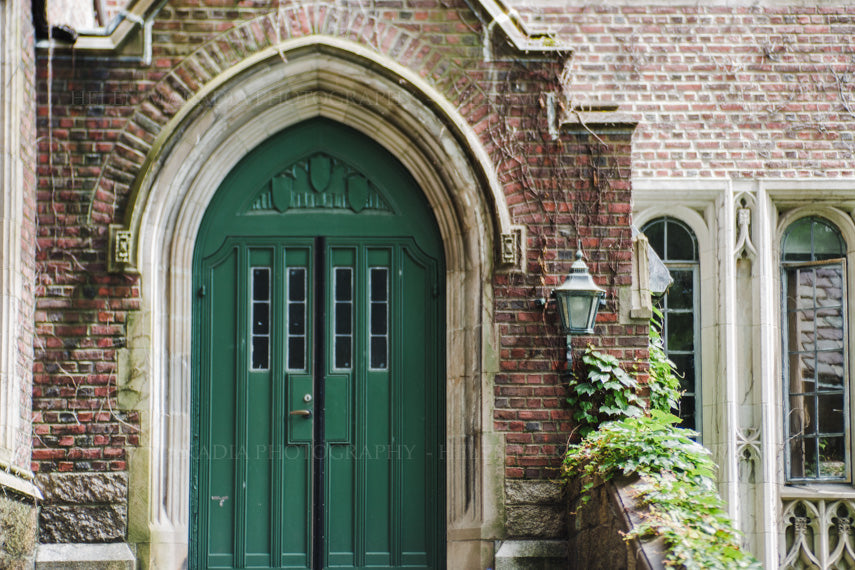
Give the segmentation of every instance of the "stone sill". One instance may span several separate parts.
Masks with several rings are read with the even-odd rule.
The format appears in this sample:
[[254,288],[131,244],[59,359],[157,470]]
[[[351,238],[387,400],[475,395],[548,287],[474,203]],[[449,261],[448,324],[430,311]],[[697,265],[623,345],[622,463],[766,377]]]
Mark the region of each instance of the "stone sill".
[[832,484],[792,485],[785,485],[780,487],[780,496],[781,500],[798,499],[824,500],[847,499],[855,499],[855,488],[847,484]]
[[548,569],[567,569],[568,545],[566,541],[552,540],[507,540],[499,543],[495,556],[495,570]]
[[560,131],[574,134],[588,132],[588,129],[596,131],[606,129],[612,129],[631,130],[635,128],[640,121],[640,117],[634,114],[620,111],[573,111],[565,115],[560,121],[559,125]]
[[15,474],[0,468],[0,489],[7,489],[33,500],[41,500],[43,497],[41,492],[35,485],[33,481],[28,478]]

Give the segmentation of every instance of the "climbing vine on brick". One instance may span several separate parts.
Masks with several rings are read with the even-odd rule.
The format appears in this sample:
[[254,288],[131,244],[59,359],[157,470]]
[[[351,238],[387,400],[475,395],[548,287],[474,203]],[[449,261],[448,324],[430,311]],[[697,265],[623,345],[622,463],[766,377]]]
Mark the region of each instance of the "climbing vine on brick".
[[695,441],[697,432],[676,427],[681,420],[669,412],[676,409],[679,399],[679,382],[674,365],[664,352],[661,334],[661,314],[656,313],[651,322],[649,340],[650,361],[646,401],[639,396],[641,387],[635,378],[621,368],[617,359],[588,347],[582,359],[581,371],[571,379],[569,403],[575,408],[574,417],[579,423],[583,439],[579,444],[570,446],[564,458],[563,471],[566,478],[583,477],[581,503],[585,505],[598,479],[607,481],[618,475],[639,477],[633,489],[640,506],[646,509],[642,523],[629,531],[625,539],[663,539],[667,547],[665,564],[676,568],[726,570],[741,568],[761,568],[760,564],[749,554],[740,549],[740,538],[725,510],[715,486],[715,467],[708,450]]
[[723,501],[716,492],[714,475],[715,468],[708,451],[692,439],[697,433],[674,426],[680,419],[660,410],[653,410],[648,414],[605,423],[578,444],[570,447],[564,461],[565,477],[584,477],[582,502],[587,502],[596,477],[607,481],[618,475],[637,475],[640,481],[633,487],[639,504],[646,508],[642,523],[629,531],[625,539],[664,539],[666,545],[665,562],[667,566],[692,570],[729,570],[739,568],[761,569],[762,565],[740,547],[740,538],[725,510]]
[[583,437],[589,435],[602,421],[642,415],[645,405],[638,394],[638,382],[622,368],[618,359],[611,355],[602,353],[589,346],[582,357],[583,373],[570,378],[567,402],[575,409],[573,417],[579,424],[579,431]]

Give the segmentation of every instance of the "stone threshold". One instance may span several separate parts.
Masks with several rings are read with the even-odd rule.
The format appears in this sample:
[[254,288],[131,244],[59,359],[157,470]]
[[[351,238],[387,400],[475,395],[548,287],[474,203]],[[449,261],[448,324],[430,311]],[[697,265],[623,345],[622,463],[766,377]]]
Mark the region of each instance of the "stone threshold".
[[568,542],[558,540],[507,540],[499,543],[496,553],[494,570],[566,570],[568,566]]
[[129,545],[124,543],[85,544],[74,543],[64,543],[60,544],[40,544],[37,549],[35,565],[35,570],[134,570],[136,566],[136,558]]

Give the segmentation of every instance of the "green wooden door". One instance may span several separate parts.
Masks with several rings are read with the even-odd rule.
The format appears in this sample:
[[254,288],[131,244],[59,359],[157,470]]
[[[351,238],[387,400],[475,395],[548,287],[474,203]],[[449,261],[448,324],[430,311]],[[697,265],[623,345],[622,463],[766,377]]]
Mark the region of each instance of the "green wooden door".
[[193,444],[191,510],[191,566],[205,568],[443,567],[445,538],[444,467],[443,263],[438,230],[420,190],[399,163],[369,139],[331,122],[316,119],[276,135],[245,158],[224,181],[204,216],[194,256]]

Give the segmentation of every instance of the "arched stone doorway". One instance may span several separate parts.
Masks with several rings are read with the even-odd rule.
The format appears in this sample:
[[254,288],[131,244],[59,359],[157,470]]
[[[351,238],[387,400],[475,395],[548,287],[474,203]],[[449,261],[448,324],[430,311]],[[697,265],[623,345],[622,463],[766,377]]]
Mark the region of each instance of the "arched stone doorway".
[[330,119],[311,119],[276,134],[248,154],[225,179],[206,210],[197,239],[193,267],[193,318],[190,566],[212,568],[443,567],[445,558],[444,357],[444,278],[442,245],[437,225],[420,189],[399,162],[369,138]]
[[192,259],[193,251],[204,212],[224,178],[249,151],[274,134],[307,119],[324,116],[369,136],[398,160],[422,190],[437,221],[445,262],[446,312],[445,432],[447,560],[459,567],[479,566],[492,556],[492,542],[501,532],[500,512],[503,471],[503,445],[492,433],[491,411],[492,375],[497,365],[494,349],[490,280],[499,236],[511,230],[502,191],[477,137],[451,106],[429,85],[394,62],[347,41],[316,37],[287,41],[214,79],[208,92],[200,93],[164,130],[146,160],[146,170],[138,177],[125,226],[137,240],[132,257],[142,276],[143,311],[129,333],[132,365],[144,370],[140,387],[144,398],[142,447],[131,456],[130,542],[136,542],[141,559],[151,567],[171,567],[188,556],[190,492]]

